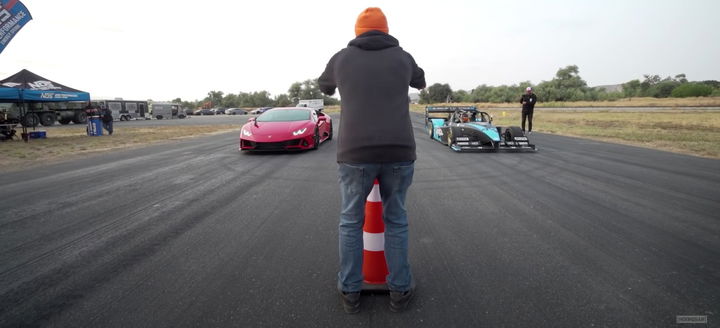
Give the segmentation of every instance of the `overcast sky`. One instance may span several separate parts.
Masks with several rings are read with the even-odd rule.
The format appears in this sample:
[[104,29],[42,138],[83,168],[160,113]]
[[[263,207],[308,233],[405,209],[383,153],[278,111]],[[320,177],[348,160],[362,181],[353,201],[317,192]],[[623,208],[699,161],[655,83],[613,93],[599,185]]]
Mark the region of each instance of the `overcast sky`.
[[280,1],[162,0],[140,1],[74,0],[22,0],[33,17],[0,54],[0,79],[24,68],[52,80],[91,93],[92,98],[111,98],[169,100],[180,97],[184,100],[202,99],[212,90],[234,93],[266,90],[275,95],[286,92],[293,82],[318,77],[331,56],[354,37],[354,24],[358,14],[368,6],[379,6],[387,16],[390,32],[425,70],[427,83],[449,83],[452,88],[469,90],[481,84],[498,85],[530,81],[534,84],[551,79],[559,68],[574,64],[590,86],[622,83],[646,74],[673,75],[685,73],[690,80],[720,80],[720,0],[629,0],[485,1],[481,0],[387,1],[369,2],[328,0]]

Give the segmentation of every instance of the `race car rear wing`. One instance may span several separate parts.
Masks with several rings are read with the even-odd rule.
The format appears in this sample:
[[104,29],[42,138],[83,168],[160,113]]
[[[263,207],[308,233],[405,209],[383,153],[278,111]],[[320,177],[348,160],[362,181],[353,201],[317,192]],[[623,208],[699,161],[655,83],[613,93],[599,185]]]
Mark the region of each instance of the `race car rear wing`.
[[477,112],[477,107],[473,106],[426,106],[426,113],[452,113],[458,110],[461,110],[471,112]]

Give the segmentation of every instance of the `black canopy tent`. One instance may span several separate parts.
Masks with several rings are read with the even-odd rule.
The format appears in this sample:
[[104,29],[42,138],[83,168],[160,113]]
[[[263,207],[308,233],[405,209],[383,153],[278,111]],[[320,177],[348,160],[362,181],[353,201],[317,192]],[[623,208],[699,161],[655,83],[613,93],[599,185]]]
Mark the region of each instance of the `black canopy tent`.
[[[26,127],[36,127],[41,121],[53,123],[58,118],[57,113],[48,109],[42,110],[29,110],[28,103],[65,102],[90,102],[90,97],[89,93],[71,88],[38,75],[28,70],[24,69],[17,73],[0,81],[0,102],[10,102],[18,104],[20,111],[18,119],[23,126],[23,132],[25,136],[27,132]],[[75,121],[77,123],[85,121],[85,113],[81,111],[72,114],[78,116]]]
[[0,81],[0,86],[16,89],[18,89],[18,101],[49,102],[82,101],[90,101],[89,93],[71,88],[45,78],[29,71],[24,69],[17,73]]

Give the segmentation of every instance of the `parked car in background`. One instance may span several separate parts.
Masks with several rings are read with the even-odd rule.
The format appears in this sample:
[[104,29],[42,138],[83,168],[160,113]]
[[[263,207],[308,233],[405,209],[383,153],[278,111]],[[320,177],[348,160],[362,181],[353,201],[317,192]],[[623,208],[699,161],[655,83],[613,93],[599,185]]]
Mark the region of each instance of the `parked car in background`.
[[215,113],[210,109],[200,109],[196,111],[195,110],[195,115],[215,115]]
[[230,108],[225,111],[226,116],[227,115],[246,115],[247,113],[248,112],[240,108]]
[[260,107],[250,112],[250,114],[253,114],[258,115],[263,113],[273,108],[274,107]]
[[225,114],[225,109],[223,108],[214,108],[210,110],[212,111],[214,115]]

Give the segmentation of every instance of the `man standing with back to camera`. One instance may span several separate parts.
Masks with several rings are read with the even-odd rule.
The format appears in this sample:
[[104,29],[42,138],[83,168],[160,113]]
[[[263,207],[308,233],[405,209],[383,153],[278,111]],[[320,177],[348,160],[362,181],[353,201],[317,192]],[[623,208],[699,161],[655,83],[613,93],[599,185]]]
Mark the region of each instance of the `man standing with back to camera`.
[[340,270],[338,274],[338,287],[346,313],[355,313],[359,311],[362,282],[364,205],[377,177],[383,205],[383,219],[385,226],[385,253],[389,272],[387,283],[390,290],[390,310],[397,312],[405,309],[413,295],[415,287],[408,260],[408,221],[405,206],[407,191],[412,181],[416,157],[414,137],[409,113],[408,86],[422,90],[426,85],[423,71],[415,62],[412,56],[401,48],[397,39],[390,35],[386,18],[380,8],[368,8],[359,15],[355,27],[356,38],[331,58],[319,79],[319,87],[324,94],[333,95],[337,87],[341,96],[341,117],[337,148],[338,175],[341,192],[341,206],[339,235]]

